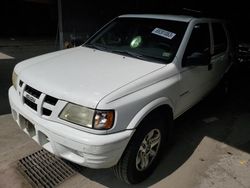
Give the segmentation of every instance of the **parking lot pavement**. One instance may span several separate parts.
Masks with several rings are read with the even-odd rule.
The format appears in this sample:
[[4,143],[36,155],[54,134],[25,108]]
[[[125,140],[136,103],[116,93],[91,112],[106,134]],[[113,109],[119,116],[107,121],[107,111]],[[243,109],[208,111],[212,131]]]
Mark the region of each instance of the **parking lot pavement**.
[[14,187],[18,188],[19,187],[30,187],[29,184],[16,169],[17,165],[17,161],[21,158],[40,149],[40,147],[32,140],[22,132],[20,130],[18,126],[16,126],[10,115],[2,115],[0,118],[0,174],[0,187]]

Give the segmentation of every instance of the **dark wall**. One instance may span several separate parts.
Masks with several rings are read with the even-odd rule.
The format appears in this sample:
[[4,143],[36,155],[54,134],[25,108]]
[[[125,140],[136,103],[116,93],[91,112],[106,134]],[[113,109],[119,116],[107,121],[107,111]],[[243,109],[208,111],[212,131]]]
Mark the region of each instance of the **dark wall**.
[[[136,13],[146,13],[169,14],[173,13],[180,14],[186,14],[182,10],[183,7],[204,11],[203,12],[205,16],[216,17],[231,20],[235,28],[238,38],[250,41],[250,16],[247,3],[242,0],[236,2],[230,1],[220,2],[213,0],[207,0],[203,1],[193,0],[184,1],[178,0],[124,0],[126,1],[110,0],[101,1],[99,0],[88,0],[76,1],[62,0],[63,24],[63,28],[65,40],[79,39],[83,41],[95,32],[99,28],[113,18],[121,14]],[[36,0],[1,0],[1,9],[0,13],[1,21],[0,37],[3,36],[44,36],[44,35],[56,37],[57,31],[57,0],[43,0],[36,2]]]
[[248,7],[244,1],[236,1],[238,2],[228,1],[218,3],[218,1],[212,0],[201,1],[195,0],[183,1],[177,0],[173,1],[165,0],[136,0],[116,1],[112,0],[100,1],[96,0],[86,1],[77,1],[72,2],[67,0],[62,0],[64,37],[68,41],[77,38],[84,41],[99,28],[113,18],[121,14],[136,13],[140,13],[173,14],[186,14],[187,12],[182,10],[183,7],[202,11],[204,16],[220,18],[231,21],[235,29],[237,37],[241,40],[250,40],[250,37],[248,33],[250,33],[250,15],[248,9]]
[[52,1],[49,3],[39,3],[21,0],[10,0],[12,1],[5,0],[1,0],[1,25],[0,36],[38,36],[43,35],[55,36],[57,28],[57,6],[56,1]]
[[76,1],[73,3],[66,0],[62,0],[63,24],[64,39],[67,41],[71,41],[78,38],[81,42],[86,40],[90,36],[96,32],[99,28],[112,19],[118,16],[123,14],[144,13],[151,13],[166,14],[175,9],[175,4],[173,3],[162,0],[136,0],[116,1],[112,0],[100,1],[96,0],[86,1]]

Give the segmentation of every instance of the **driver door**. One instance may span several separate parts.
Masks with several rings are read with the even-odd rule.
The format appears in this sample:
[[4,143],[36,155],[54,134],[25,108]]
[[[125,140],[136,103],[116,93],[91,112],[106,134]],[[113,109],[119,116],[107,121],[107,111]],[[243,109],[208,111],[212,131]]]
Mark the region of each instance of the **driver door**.
[[188,42],[182,61],[182,68],[180,76],[180,86],[179,101],[177,104],[176,112],[177,116],[183,113],[191,107],[202,99],[208,92],[212,88],[212,84],[209,82],[212,78],[212,70],[210,66],[210,58],[206,63],[198,62],[196,66],[195,61],[191,64],[187,64],[187,59],[195,53],[203,54],[207,54],[207,57],[211,57],[211,44],[209,24],[207,23],[200,23],[195,25],[194,26]]

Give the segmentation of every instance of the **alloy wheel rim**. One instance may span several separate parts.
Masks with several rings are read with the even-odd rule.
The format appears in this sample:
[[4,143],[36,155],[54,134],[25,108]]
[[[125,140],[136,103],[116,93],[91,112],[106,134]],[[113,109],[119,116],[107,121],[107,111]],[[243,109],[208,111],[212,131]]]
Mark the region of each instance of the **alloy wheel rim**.
[[139,171],[143,171],[149,167],[157,155],[161,141],[161,133],[159,129],[153,129],[145,136],[141,144],[137,153],[136,160],[136,169]]

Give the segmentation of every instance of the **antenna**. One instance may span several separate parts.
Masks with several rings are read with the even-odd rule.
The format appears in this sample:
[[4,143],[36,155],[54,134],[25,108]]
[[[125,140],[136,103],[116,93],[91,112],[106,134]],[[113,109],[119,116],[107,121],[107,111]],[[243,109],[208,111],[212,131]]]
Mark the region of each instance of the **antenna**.
[[193,16],[202,16],[203,14],[203,12],[199,10],[196,10],[188,8],[182,8],[182,10],[185,14]]
[[187,8],[183,8],[183,10],[189,12],[202,13],[202,11],[191,9]]

